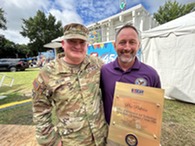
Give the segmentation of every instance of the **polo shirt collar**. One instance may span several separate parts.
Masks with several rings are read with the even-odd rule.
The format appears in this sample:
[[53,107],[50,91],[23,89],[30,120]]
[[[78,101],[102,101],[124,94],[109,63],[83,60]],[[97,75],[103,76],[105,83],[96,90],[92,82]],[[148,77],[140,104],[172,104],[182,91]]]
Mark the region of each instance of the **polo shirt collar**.
[[[137,57],[136,55],[135,60],[135,61],[132,67],[128,69],[128,71],[131,70],[139,70],[139,69],[141,65],[141,63]],[[118,60],[118,56],[113,63],[113,68],[117,70],[122,70],[120,66],[119,65]]]

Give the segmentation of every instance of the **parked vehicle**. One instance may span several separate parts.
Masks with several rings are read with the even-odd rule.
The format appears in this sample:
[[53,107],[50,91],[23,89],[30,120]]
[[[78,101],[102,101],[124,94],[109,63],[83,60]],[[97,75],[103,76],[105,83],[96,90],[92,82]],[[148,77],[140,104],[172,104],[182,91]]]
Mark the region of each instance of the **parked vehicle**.
[[29,61],[27,59],[23,58],[21,58],[20,61],[22,61],[25,67],[25,68],[29,68]]
[[0,71],[9,71],[13,72],[18,71],[24,71],[27,67],[26,63],[20,59],[16,58],[2,58],[4,59],[0,59]]

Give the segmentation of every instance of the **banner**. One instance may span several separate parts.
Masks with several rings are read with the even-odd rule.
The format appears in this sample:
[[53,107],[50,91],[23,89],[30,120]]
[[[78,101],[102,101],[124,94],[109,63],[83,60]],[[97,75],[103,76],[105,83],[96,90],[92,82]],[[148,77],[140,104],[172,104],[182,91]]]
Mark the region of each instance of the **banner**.
[[117,54],[114,48],[113,42],[108,42],[104,43],[100,43],[91,45],[89,45],[87,54],[96,56],[100,58],[105,62],[103,63],[108,63],[114,61],[116,59],[117,55]]

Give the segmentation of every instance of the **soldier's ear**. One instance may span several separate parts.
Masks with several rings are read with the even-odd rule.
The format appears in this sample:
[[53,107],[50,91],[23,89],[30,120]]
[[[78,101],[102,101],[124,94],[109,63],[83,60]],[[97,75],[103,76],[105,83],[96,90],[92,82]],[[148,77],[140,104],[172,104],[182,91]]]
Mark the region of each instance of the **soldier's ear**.
[[62,45],[63,46],[64,46],[65,40],[63,40],[61,41]]
[[64,46],[66,42],[64,41],[66,40],[62,40],[61,42],[63,50],[65,51],[65,46]]

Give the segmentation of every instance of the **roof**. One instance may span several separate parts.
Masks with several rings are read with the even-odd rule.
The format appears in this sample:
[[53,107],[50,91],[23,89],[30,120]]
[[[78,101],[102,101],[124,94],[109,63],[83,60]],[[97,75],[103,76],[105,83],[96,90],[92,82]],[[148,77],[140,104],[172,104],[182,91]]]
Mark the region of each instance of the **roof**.
[[182,35],[191,33],[195,33],[195,12],[191,12],[191,13],[185,15],[171,21],[161,25],[149,30],[143,32],[142,34],[142,38],[146,38],[153,37],[161,36],[163,37],[167,36],[171,33],[174,33],[176,35]]
[[47,48],[58,48],[62,47],[61,43],[59,42],[50,42],[52,43],[45,44],[44,47]]

